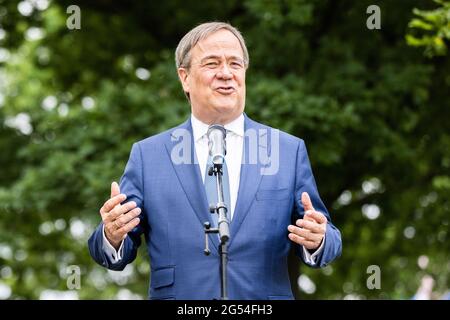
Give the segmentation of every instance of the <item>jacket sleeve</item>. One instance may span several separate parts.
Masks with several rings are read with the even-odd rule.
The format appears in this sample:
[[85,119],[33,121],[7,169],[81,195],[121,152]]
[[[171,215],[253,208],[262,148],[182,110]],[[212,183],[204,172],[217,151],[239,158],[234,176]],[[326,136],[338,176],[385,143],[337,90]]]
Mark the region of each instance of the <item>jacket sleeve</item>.
[[304,209],[301,200],[301,195],[303,192],[307,192],[311,199],[314,209],[324,214],[328,221],[324,242],[324,246],[322,251],[316,258],[316,263],[313,265],[306,262],[303,253],[303,246],[294,243],[296,253],[308,266],[319,268],[324,267],[340,256],[342,251],[342,243],[340,231],[332,224],[330,216],[320,197],[313,174],[304,140],[299,139],[299,143],[296,161],[296,176],[295,189],[294,210],[292,218],[294,223],[298,219],[304,217]]
[[140,221],[139,225],[129,232],[123,243],[122,259],[114,263],[108,258],[103,249],[103,223],[100,223],[88,241],[88,245],[91,256],[97,263],[111,270],[123,270],[127,264],[133,262],[136,257],[137,250],[141,243],[141,237],[142,233],[146,234],[148,227],[148,222],[144,208],[143,165],[142,156],[139,144],[135,143],[132,148],[129,159],[124,172],[120,180],[120,189],[121,193],[126,194],[127,198],[122,204],[131,201],[136,201],[137,207],[141,208]]

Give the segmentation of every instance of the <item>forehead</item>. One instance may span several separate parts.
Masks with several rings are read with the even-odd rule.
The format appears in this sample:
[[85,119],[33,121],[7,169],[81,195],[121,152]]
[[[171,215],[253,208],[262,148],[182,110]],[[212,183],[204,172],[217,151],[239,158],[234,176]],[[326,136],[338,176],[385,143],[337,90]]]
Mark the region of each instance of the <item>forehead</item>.
[[210,55],[219,55],[217,56],[226,55],[233,55],[243,57],[243,51],[239,41],[234,34],[229,31],[225,29],[221,29],[202,40],[197,43],[192,50],[192,54],[193,58],[201,59],[203,57]]

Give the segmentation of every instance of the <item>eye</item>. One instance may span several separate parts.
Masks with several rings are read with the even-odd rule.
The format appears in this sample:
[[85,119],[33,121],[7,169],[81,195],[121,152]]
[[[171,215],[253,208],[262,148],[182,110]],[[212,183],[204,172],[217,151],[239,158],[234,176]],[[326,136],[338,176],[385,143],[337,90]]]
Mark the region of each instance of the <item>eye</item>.
[[237,61],[232,61],[231,63],[231,67],[235,69],[238,69],[243,67],[243,64],[241,62]]
[[205,66],[211,68],[215,68],[219,65],[218,62],[212,61],[210,62],[205,63]]

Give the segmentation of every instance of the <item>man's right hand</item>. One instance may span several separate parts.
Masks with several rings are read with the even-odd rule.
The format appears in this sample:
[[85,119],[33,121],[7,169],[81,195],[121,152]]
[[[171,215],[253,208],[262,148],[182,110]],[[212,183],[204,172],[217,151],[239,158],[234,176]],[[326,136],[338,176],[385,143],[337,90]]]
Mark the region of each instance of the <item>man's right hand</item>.
[[120,193],[119,185],[114,181],[111,185],[111,195],[110,199],[106,201],[100,210],[100,213],[104,224],[105,236],[113,247],[118,250],[122,241],[124,240],[129,232],[139,224],[140,220],[138,217],[141,212],[141,210],[133,200],[122,205],[120,204],[126,199],[126,195]]

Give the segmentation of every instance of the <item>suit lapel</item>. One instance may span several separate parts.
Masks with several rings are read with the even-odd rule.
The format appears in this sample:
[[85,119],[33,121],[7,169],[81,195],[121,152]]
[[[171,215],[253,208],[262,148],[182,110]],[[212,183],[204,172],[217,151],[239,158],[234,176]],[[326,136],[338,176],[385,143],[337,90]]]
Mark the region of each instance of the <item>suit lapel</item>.
[[[264,148],[263,152],[267,152],[266,146],[259,144],[260,137],[268,133],[265,129],[259,137],[259,129],[264,128],[250,119],[245,114],[245,130],[242,160],[238,196],[230,230],[231,238],[229,245],[231,245],[246,216],[248,213],[260,184],[263,175],[261,173],[264,168],[259,158],[259,150],[252,149],[252,146],[248,138],[252,136],[252,131],[258,136],[257,148]],[[256,161],[251,161],[250,152],[257,152],[258,155]],[[270,152],[270,147],[268,151]]]
[[[186,122],[176,128],[171,132],[170,139],[166,140],[165,145],[171,162],[180,183],[187,197],[190,204],[201,224],[203,226],[204,222],[208,221],[212,224],[212,220],[207,201],[206,192],[202,181],[201,174],[196,155],[192,129],[190,117]],[[186,160],[185,163],[174,163],[171,156],[174,149],[179,147],[180,141],[179,136],[182,135],[183,142],[187,138],[184,151],[188,152],[188,155],[184,155],[183,159]],[[209,234],[210,239],[217,251],[219,243],[218,238],[216,234]],[[190,150],[186,150],[186,146],[190,146]]]

